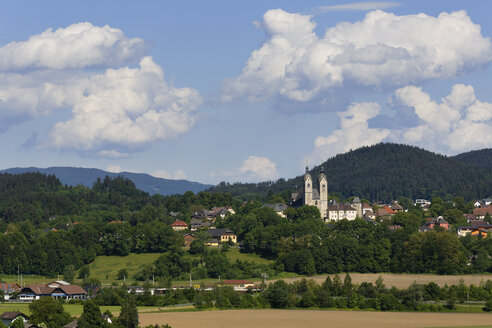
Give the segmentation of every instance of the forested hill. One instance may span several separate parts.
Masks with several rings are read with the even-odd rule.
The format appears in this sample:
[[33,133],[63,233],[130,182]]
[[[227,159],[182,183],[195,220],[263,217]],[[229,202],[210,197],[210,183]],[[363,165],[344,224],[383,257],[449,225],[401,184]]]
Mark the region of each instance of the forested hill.
[[137,188],[150,194],[150,195],[157,194],[165,195],[180,194],[190,191],[197,193],[211,186],[209,185],[183,180],[175,180],[159,178],[154,177],[147,174],[126,172],[116,173],[108,172],[103,170],[92,168],[60,167],[39,168],[33,167],[27,168],[12,168],[0,171],[2,173],[19,174],[29,172],[38,172],[55,176],[60,180],[62,184],[70,186],[83,185],[90,188],[98,178],[103,178],[106,176],[113,177],[122,176],[134,182]]
[[477,150],[464,153],[454,156],[453,158],[462,162],[469,164],[473,166],[487,168],[492,168],[492,147],[487,149]]
[[[336,193],[343,198],[356,196],[373,201],[389,201],[400,196],[429,199],[434,197],[461,196],[467,200],[483,198],[492,195],[492,168],[473,166],[455,158],[436,154],[417,147],[387,143],[382,143],[373,146],[360,148],[331,158],[319,166],[313,168],[310,172],[316,181],[322,165],[327,176],[330,193]],[[289,192],[301,187],[304,181],[301,175],[295,178],[287,180],[281,179],[275,182],[266,182],[249,184],[237,183],[233,184],[223,183],[208,190],[218,192],[228,192],[236,196],[251,197],[284,192],[284,196]]]

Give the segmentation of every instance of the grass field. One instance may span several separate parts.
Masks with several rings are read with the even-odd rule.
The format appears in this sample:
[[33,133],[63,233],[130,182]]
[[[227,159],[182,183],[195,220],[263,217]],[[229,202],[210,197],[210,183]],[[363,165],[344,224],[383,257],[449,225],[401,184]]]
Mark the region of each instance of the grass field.
[[263,328],[280,327],[284,328],[305,327],[358,328],[362,327],[367,328],[412,328],[435,327],[472,327],[489,328],[492,320],[492,314],[430,313],[382,312],[342,311],[297,310],[230,310],[224,311],[181,312],[156,313],[141,313],[139,317],[141,326],[152,324],[168,324],[174,328],[192,327],[209,328]]
[[114,281],[117,281],[117,274],[120,269],[127,269],[130,277],[131,277],[140,270],[143,265],[150,264],[154,262],[161,254],[157,253],[148,253],[146,254],[130,254],[130,255],[121,257],[117,256],[100,256],[96,257],[95,261],[89,264],[91,278],[92,277],[96,278],[104,284],[109,284]]
[[259,255],[248,253],[242,253],[240,252],[238,247],[231,247],[229,251],[225,253],[228,259],[232,262],[236,261],[238,259],[242,261],[246,261],[255,263],[256,264],[270,264],[274,262],[273,260],[269,260],[261,257]]

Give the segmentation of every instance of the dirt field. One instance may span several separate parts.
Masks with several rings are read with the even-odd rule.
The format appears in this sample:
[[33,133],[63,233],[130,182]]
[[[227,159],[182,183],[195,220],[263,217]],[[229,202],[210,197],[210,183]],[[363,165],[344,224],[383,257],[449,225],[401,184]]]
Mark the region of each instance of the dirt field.
[[[477,285],[488,280],[492,280],[492,275],[448,275],[450,276],[443,275],[395,274],[382,273],[378,274],[369,274],[351,273],[350,275],[354,284],[359,284],[363,282],[370,282],[374,283],[380,275],[383,279],[385,285],[389,287],[393,286],[399,288],[406,288],[415,281],[418,283],[426,284],[430,282],[434,282],[442,287],[447,283],[448,285],[457,284],[459,283],[460,279],[464,279],[466,285],[472,284]],[[327,275],[309,277],[306,279],[313,279],[320,283],[324,282]],[[283,280],[289,283],[303,278],[287,278]],[[343,282],[345,274],[338,274]],[[332,279],[334,275],[330,275]]]
[[269,328],[280,327],[284,328],[297,327],[363,328],[399,328],[438,327],[492,325],[492,314],[434,313],[361,312],[349,311],[288,310],[229,310],[225,311],[180,312],[140,314],[140,325],[159,324],[168,324],[174,328],[192,328],[196,327],[205,328]]

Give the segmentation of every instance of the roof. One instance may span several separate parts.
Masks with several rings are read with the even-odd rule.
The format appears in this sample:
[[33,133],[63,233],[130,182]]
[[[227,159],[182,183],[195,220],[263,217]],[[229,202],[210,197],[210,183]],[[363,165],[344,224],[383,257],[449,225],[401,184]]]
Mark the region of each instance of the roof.
[[9,293],[13,291],[17,291],[20,290],[20,286],[14,283],[0,283],[0,290],[4,291],[5,292]]
[[328,207],[328,211],[356,211],[356,209],[355,209],[349,205],[345,204],[339,204],[337,205],[329,205]]
[[8,320],[12,320],[18,317],[18,316],[22,316],[25,318],[29,318],[24,313],[16,311],[12,311],[14,312],[5,312],[0,315],[0,319]]
[[393,202],[395,203],[391,204],[390,208],[393,210],[403,210],[403,207],[399,204],[397,202]]
[[263,207],[266,207],[271,208],[276,212],[282,212],[288,208],[288,206],[284,204],[280,203],[277,203],[273,204],[268,203],[263,205]]
[[176,221],[170,226],[183,226],[188,227],[188,224],[186,222],[177,220],[178,221]]
[[74,320],[62,327],[65,328],[74,328],[78,327],[78,319],[74,319]]
[[88,293],[81,287],[77,285],[61,285],[57,287],[49,287],[48,285],[40,284],[33,284],[25,287],[21,289],[20,293],[26,293],[29,289],[36,295],[51,295],[54,291],[58,289],[64,292],[65,294],[69,295],[84,294]]
[[315,200],[319,200],[320,198],[320,196],[318,190],[313,188],[312,191],[312,199]]
[[471,220],[470,219],[469,224],[474,227],[487,226],[490,224],[484,220],[476,219],[475,220]]
[[362,207],[365,208],[367,208],[372,209],[372,206],[368,205],[370,204],[364,203],[363,203]]
[[219,237],[225,234],[235,234],[229,229],[210,229],[206,231],[213,237]]
[[361,201],[359,197],[355,197],[352,201],[352,203],[361,203]]
[[225,280],[221,282],[224,284],[254,284],[254,282],[246,280]]
[[476,208],[473,210],[473,214],[477,216],[486,216],[488,214],[492,216],[492,207],[482,207],[480,208]]

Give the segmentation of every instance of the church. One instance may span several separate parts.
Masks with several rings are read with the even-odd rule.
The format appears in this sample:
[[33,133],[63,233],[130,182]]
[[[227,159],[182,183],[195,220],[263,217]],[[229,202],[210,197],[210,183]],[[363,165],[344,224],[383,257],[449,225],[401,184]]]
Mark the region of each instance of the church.
[[321,171],[318,177],[316,188],[315,183],[307,166],[304,176],[304,185],[303,190],[291,194],[290,206],[295,207],[299,207],[305,205],[316,206],[320,212],[321,218],[325,221],[338,221],[343,219],[354,220],[357,216],[362,218],[362,204],[357,196],[352,205],[346,204],[337,204],[337,201],[328,202],[328,181],[323,167],[321,167]]

